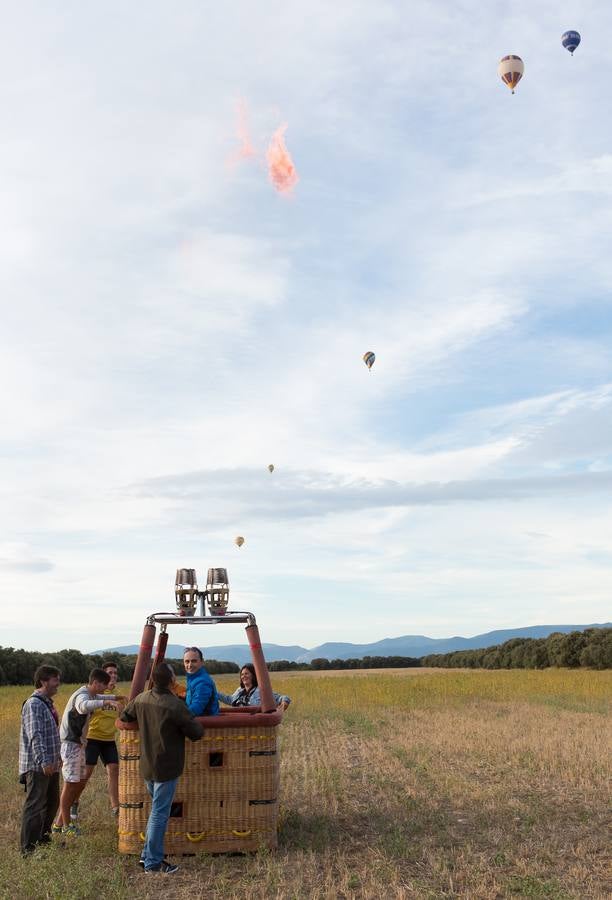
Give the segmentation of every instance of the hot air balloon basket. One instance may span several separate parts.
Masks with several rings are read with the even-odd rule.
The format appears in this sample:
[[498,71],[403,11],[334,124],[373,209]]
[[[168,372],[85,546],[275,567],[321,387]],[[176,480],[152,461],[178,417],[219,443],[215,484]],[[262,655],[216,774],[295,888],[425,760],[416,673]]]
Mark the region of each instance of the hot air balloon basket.
[[[256,721],[261,717],[232,711],[232,720],[244,717],[245,723],[236,727],[209,727],[210,718],[206,719],[204,737],[196,742],[186,741],[185,768],[177,786],[165,838],[165,852],[170,855],[227,852],[244,852],[276,847],[279,809],[279,760],[276,727],[263,726]],[[118,849],[120,854],[141,854],[151,802],[139,770],[140,740],[137,728],[122,723],[119,742],[119,792]]]

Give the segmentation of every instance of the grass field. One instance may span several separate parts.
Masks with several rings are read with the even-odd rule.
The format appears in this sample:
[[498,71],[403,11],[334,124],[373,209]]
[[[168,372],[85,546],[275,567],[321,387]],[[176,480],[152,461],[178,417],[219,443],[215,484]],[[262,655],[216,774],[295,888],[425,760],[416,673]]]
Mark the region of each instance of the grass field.
[[[101,768],[81,799],[83,836],[70,848],[51,846],[24,861],[17,850],[23,793],[17,782],[17,750],[20,707],[28,688],[0,688],[0,784],[4,813],[0,830],[0,897],[64,900],[131,898],[341,898],[602,898],[612,896],[609,839],[611,729],[608,705],[612,692],[612,673],[577,670],[509,671],[405,670],[387,671],[275,674],[273,686],[294,698],[281,729],[282,806],[279,850],[250,856],[185,858],[175,876],[143,876],[132,857],[119,857]],[[235,678],[226,676],[215,679],[223,691],[233,687]],[[71,688],[63,687],[57,702],[61,709]]]

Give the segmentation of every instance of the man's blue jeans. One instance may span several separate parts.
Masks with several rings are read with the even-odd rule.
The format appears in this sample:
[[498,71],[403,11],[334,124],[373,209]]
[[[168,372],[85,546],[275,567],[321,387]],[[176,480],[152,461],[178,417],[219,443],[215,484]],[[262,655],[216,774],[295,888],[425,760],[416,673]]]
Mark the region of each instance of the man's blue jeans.
[[153,869],[159,869],[164,856],[164,839],[178,778],[164,782],[145,781],[145,784],[153,802],[147,825],[146,838],[141,858],[144,862],[145,871]]

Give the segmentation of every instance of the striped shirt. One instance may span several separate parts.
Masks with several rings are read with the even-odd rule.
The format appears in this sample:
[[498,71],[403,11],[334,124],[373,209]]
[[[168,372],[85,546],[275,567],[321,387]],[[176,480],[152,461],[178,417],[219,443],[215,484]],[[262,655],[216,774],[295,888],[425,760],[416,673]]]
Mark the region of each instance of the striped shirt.
[[36,690],[25,702],[22,708],[19,749],[19,775],[23,774],[29,771],[41,771],[46,766],[51,765],[56,766],[59,771],[60,763],[60,740],[57,719],[57,714],[52,699],[45,696]]

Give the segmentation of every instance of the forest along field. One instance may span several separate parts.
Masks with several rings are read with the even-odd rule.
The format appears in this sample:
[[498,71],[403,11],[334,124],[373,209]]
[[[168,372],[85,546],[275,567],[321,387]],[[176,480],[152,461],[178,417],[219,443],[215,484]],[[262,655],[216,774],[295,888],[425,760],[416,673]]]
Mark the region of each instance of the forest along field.
[[[0,688],[0,783],[4,813],[1,819],[0,894],[2,898],[187,898],[210,895],[219,898],[488,898],[605,898],[612,894],[609,836],[611,731],[608,705],[612,692],[612,673],[580,670],[509,671],[407,670],[273,675],[273,686],[294,699],[281,728],[282,773],[280,850],[236,857],[213,856],[179,859],[181,871],[173,876],[142,876],[134,858],[118,856],[101,766],[83,796],[81,822],[85,834],[67,849],[56,844],[23,861],[17,846],[23,792],[17,782],[17,754],[20,705],[29,692],[26,688]],[[235,676],[215,678],[223,691],[234,687]],[[71,689],[65,686],[57,704],[61,709]]]

